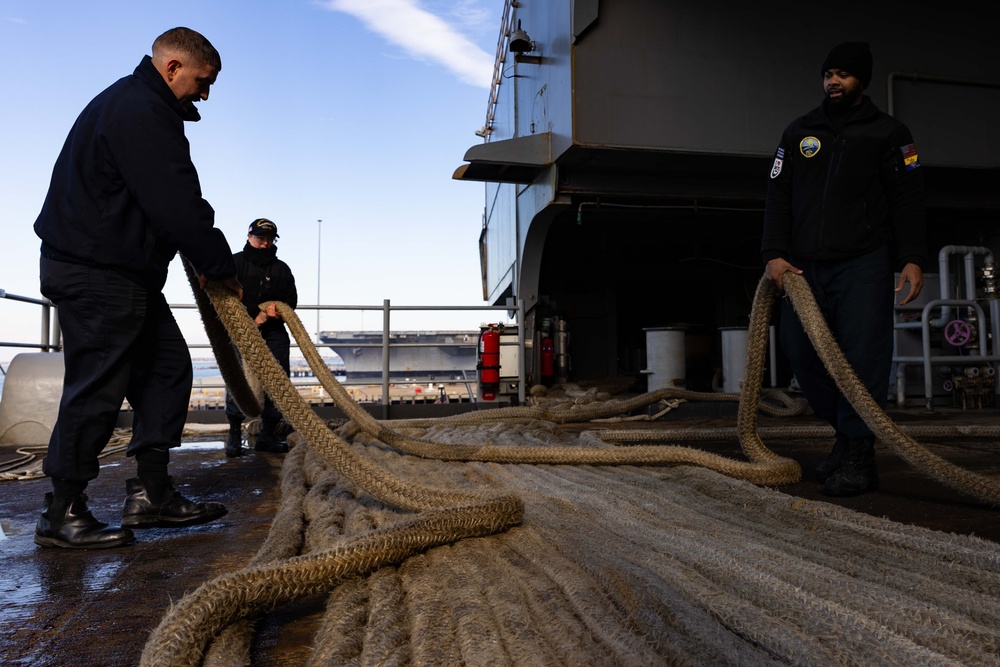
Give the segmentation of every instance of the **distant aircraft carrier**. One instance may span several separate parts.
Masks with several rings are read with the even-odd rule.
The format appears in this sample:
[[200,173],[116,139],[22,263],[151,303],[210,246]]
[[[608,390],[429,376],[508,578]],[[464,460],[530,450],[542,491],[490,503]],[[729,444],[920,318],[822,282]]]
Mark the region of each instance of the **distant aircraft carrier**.
[[[394,379],[427,380],[470,380],[475,378],[476,368],[476,351],[479,335],[479,331],[400,331],[389,333],[390,355],[389,377]],[[351,331],[343,332],[325,331],[320,333],[320,340],[329,346],[343,361],[348,379],[372,377],[381,377],[383,372],[383,332],[365,332]]]

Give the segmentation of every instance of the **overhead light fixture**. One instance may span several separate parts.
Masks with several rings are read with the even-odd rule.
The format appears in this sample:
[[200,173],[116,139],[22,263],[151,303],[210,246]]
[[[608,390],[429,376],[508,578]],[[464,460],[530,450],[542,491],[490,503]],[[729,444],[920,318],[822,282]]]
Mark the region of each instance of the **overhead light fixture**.
[[519,18],[517,27],[510,36],[509,41],[509,49],[516,54],[522,54],[530,52],[534,50],[534,45],[527,33],[521,27],[521,22]]
[[521,23],[519,18],[517,27],[510,36],[509,43],[509,50],[514,53],[514,63],[536,64],[538,65],[542,64],[542,56],[533,55],[525,55],[536,50],[536,45],[521,27]]

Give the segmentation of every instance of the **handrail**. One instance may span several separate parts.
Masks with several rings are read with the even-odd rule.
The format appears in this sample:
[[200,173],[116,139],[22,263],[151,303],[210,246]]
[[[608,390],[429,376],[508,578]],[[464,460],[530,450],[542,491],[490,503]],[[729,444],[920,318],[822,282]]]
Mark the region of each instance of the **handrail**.
[[914,70],[910,71],[892,71],[887,74],[887,114],[895,117],[894,83],[897,79],[914,83],[926,82],[971,87],[977,87],[1000,88],[1000,81],[951,76],[929,75]]
[[[925,407],[928,412],[933,411],[933,387],[932,364],[974,364],[993,363],[996,370],[1000,357],[997,350],[998,342],[994,340],[992,354],[988,353],[985,333],[983,329],[987,321],[984,310],[980,304],[974,300],[954,299],[935,299],[926,302],[921,309],[920,324],[922,336],[922,356],[893,354],[892,361],[897,365],[897,402],[901,394],[899,384],[902,373],[900,369],[907,364],[914,363],[922,364],[924,373]],[[937,308],[942,309],[949,306],[959,306],[973,309],[977,316],[976,325],[978,354],[932,354],[930,341],[931,311]],[[996,385],[994,391],[1000,396],[1000,385]],[[992,310],[996,311],[995,300],[991,300]],[[897,322],[895,328],[901,328]],[[996,315],[993,311],[994,322]]]
[[[419,305],[393,306],[388,298],[380,305],[299,305],[295,310],[338,311],[382,311],[382,343],[359,343],[357,347],[382,347],[383,370],[381,380],[383,412],[387,411],[391,401],[389,392],[390,378],[390,352],[391,348],[441,347],[441,344],[423,343],[392,343],[391,313],[395,311],[514,311],[519,327],[524,318],[520,306],[505,305],[499,306],[480,305],[468,306],[435,306]],[[42,306],[42,336],[39,343],[32,343],[0,341],[0,348],[27,348],[38,349],[44,352],[61,352],[61,334],[56,317],[51,317],[56,305],[47,299],[40,299],[10,294],[0,289],[0,298]],[[519,329],[518,342],[518,399],[523,405],[525,398],[525,333]],[[198,308],[194,303],[169,304],[170,309],[185,310]],[[373,382],[361,380],[347,380],[341,384],[347,385],[370,386]],[[211,345],[207,343],[188,343],[188,349],[210,349]],[[475,342],[447,344],[443,346],[462,347],[478,347],[478,338]],[[198,385],[204,388],[225,388],[224,382]],[[295,383],[304,387],[317,386],[321,383],[317,380]],[[333,348],[333,344],[316,342],[316,348]],[[53,329],[54,343],[50,338],[49,328]],[[299,348],[293,340],[290,347]]]
[[56,321],[51,316],[56,306],[49,300],[44,298],[40,299],[11,294],[0,288],[0,299],[38,305],[42,307],[41,316],[41,335],[38,344],[32,343],[0,341],[0,347],[25,348],[38,349],[43,352],[58,351],[62,350],[61,339],[61,332]]

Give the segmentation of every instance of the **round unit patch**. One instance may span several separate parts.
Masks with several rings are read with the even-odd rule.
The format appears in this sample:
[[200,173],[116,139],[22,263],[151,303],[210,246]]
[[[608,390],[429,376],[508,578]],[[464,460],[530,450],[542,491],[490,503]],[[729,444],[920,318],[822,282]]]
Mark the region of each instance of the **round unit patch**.
[[811,136],[803,138],[799,145],[800,151],[803,156],[807,158],[812,157],[819,152],[821,145],[820,141],[816,137]]

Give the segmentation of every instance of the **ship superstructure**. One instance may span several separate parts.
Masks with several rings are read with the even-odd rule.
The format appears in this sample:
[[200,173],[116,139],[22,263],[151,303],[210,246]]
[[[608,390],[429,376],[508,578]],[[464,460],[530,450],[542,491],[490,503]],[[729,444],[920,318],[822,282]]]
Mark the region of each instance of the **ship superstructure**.
[[[745,326],[752,298],[763,268],[759,255],[766,184],[783,127],[822,102],[821,62],[831,46],[846,40],[868,40],[875,58],[874,77],[865,92],[880,109],[902,120],[912,131],[926,172],[928,247],[977,246],[1000,252],[1000,193],[995,186],[1000,159],[1000,85],[993,66],[999,55],[994,41],[968,39],[972,25],[995,25],[995,20],[956,4],[910,3],[904,12],[889,11],[877,3],[847,3],[830,22],[828,6],[806,3],[684,2],[672,0],[506,2],[485,118],[469,118],[471,144],[453,178],[486,184],[479,251],[484,295],[494,305],[513,300],[523,308],[528,382],[537,379],[543,320],[562,317],[572,337],[570,353],[575,377],[637,375],[643,367],[646,329],[671,326],[685,331],[688,386],[707,390],[721,357],[720,329]],[[790,370],[781,368],[781,385],[788,381]]]

